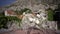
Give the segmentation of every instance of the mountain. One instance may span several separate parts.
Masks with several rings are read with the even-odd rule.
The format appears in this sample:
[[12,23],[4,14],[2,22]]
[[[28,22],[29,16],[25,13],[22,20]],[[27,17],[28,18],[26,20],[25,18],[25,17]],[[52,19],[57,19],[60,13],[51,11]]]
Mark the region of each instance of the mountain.
[[50,7],[53,9],[55,9],[58,5],[59,3],[60,5],[60,0],[16,0],[16,2],[11,4],[11,5],[4,7],[3,8],[17,10],[15,9],[19,10],[23,8],[28,8],[34,11],[37,11],[42,8],[42,9],[46,9]]

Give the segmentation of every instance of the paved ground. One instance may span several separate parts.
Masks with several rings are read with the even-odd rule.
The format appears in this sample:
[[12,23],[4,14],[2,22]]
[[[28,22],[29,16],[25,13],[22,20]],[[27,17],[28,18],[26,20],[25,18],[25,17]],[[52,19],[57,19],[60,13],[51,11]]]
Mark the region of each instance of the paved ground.
[[56,34],[60,34],[60,30],[56,31],[58,33]]

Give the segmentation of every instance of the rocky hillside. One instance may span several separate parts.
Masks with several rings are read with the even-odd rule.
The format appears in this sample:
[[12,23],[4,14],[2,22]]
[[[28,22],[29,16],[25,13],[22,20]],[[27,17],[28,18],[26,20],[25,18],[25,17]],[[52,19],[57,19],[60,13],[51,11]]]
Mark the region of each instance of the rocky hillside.
[[53,9],[53,10],[57,8],[57,4],[59,4],[59,0],[16,0],[16,2],[11,5],[4,8],[4,10],[7,9],[17,10],[20,11],[20,9],[27,8],[28,8],[35,12],[40,11],[38,10],[42,9],[42,11],[49,8]]
[[17,10],[15,9],[19,10],[23,8],[29,8],[33,11],[38,11],[40,9],[48,9],[49,7],[53,9],[54,9],[58,6],[56,5],[60,3],[60,0],[16,0],[16,2],[11,5],[7,7],[4,8],[7,9],[7,8],[10,9]]
[[[16,0],[17,1],[9,6],[3,7],[1,10],[10,10],[11,9],[11,10],[17,10],[20,11],[21,9],[23,9],[23,8],[28,8],[31,9],[32,11],[37,12],[37,11],[43,11],[44,10],[44,12],[40,13],[43,14],[45,12],[45,9],[48,9],[49,8],[53,9],[53,10],[57,8],[57,4],[59,4],[60,2],[59,0]],[[51,23],[49,22],[45,24],[45,20],[44,20],[42,25],[44,28],[47,28],[49,26],[50,28],[52,28],[52,29],[56,29],[56,23],[51,22]],[[36,22],[33,22],[33,23],[27,23],[27,25],[24,23],[24,21],[26,22],[26,21],[28,21],[27,19],[26,21],[24,20],[24,21],[22,20],[23,21],[23,24],[25,24],[25,25],[21,25],[24,26],[26,28],[25,26],[27,26],[28,27],[31,26],[31,24],[34,26],[33,24]],[[41,19],[39,23],[41,23]],[[49,24],[49,25],[46,25],[46,24]],[[42,17],[40,19],[43,18]],[[39,18],[37,18],[39,20]],[[52,24],[53,26],[51,26]],[[42,9],[42,10],[39,9]],[[26,15],[29,16],[29,15]],[[47,27],[44,26],[47,26]],[[35,17],[34,17],[36,19]],[[28,25],[30,25],[28,26]],[[25,18],[24,18],[25,19]],[[39,24],[40,25],[40,24]],[[23,28],[23,27],[22,28]]]

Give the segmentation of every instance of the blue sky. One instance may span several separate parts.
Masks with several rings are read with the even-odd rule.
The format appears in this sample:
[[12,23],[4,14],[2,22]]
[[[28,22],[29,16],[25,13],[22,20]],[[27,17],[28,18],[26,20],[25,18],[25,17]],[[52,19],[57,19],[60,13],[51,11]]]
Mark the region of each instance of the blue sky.
[[6,6],[11,4],[15,1],[17,0],[0,0],[0,7]]

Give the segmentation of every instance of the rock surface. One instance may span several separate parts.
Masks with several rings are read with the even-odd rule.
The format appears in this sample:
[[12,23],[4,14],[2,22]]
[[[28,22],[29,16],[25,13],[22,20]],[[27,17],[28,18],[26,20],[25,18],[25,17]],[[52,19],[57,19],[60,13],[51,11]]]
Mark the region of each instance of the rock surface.
[[5,32],[1,33],[0,31],[0,34],[56,34],[56,32],[52,30],[48,29],[49,30],[41,29],[42,30],[36,29],[29,29],[31,30],[27,29],[29,30],[18,30],[7,32]]
[[[60,3],[60,0],[37,0],[37,1],[36,0],[17,0],[15,4],[13,4],[9,8],[2,8],[2,10],[8,10],[8,9],[11,9],[11,10],[17,10],[20,11],[21,9],[23,9],[23,8],[28,8],[32,10],[32,12],[38,12],[39,10],[42,9],[42,12],[45,12],[45,9],[52,8],[53,10],[57,8],[57,5],[55,5]],[[30,21],[27,18],[31,17],[30,15],[28,15],[27,16],[23,18],[23,21],[22,21],[23,23],[21,24],[22,25],[22,28],[26,29],[25,28],[28,28],[29,27],[37,25],[35,24],[34,20],[33,23],[30,23]],[[48,25],[46,25],[48,23],[45,20],[42,20],[42,19],[46,19],[44,17],[42,18],[42,16],[41,15],[39,16],[39,15],[36,16],[41,17],[40,19],[35,17],[35,16],[34,17],[35,19],[37,19],[38,22],[40,20],[39,24],[40,23],[39,26],[38,25],[36,26],[38,28],[41,26],[41,27],[43,26],[44,28],[48,28]],[[55,28],[56,25],[54,26],[54,24],[53,25],[54,27],[52,28],[57,29]],[[49,25],[49,27],[52,27],[51,25]],[[46,3],[46,5],[43,4]],[[50,24],[53,24],[49,22]],[[55,1],[55,2],[54,2]],[[58,2],[58,3],[57,3]],[[50,5],[49,5],[50,4]],[[44,10],[44,11],[43,11]],[[41,14],[42,14],[42,13]],[[44,14],[44,13],[43,14]],[[33,16],[32,16],[33,17]],[[40,25],[41,24],[41,25]],[[16,28],[16,27],[15,28]]]

